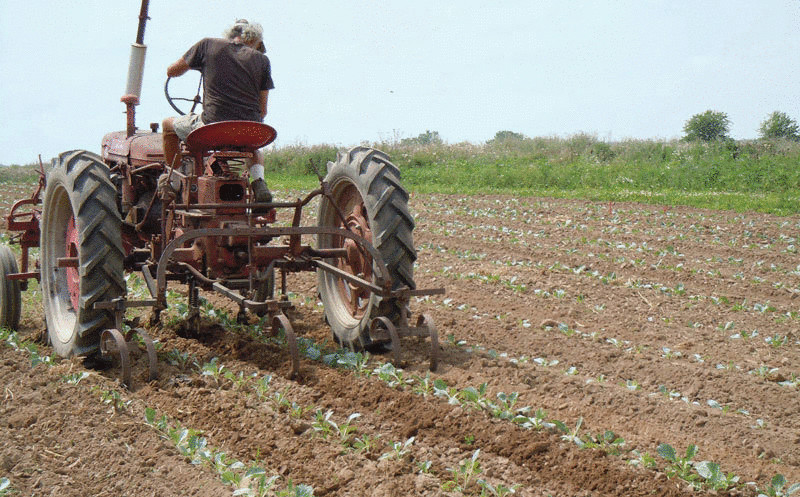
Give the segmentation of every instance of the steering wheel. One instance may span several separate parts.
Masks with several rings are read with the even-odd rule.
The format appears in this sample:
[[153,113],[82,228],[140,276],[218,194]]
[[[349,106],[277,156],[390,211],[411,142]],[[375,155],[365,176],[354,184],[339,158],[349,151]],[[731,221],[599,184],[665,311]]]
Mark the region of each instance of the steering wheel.
[[172,77],[168,77],[165,83],[164,90],[166,99],[172,108],[180,115],[185,115],[186,113],[176,105],[175,101],[180,101],[193,102],[188,113],[194,113],[195,110],[198,104],[202,105],[201,92],[203,81],[202,73],[199,79],[196,95],[192,98],[172,97],[169,92],[169,84]]

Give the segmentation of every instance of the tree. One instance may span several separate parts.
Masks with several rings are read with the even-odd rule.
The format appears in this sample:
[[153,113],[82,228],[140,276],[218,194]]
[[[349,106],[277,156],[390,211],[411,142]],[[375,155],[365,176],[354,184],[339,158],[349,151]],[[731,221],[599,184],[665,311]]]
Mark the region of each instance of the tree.
[[789,117],[786,113],[775,111],[768,116],[760,125],[759,131],[762,138],[784,138],[796,141],[800,141],[800,128],[797,122]]
[[406,138],[401,140],[401,145],[439,145],[443,143],[442,139],[437,131],[426,130],[426,132],[420,134],[414,138]]
[[729,129],[730,122],[726,113],[708,110],[703,113],[692,116],[686,123],[683,129],[686,134],[685,139],[690,141],[701,140],[706,142],[721,139],[726,139]]
[[488,141],[489,144],[499,143],[516,142],[525,140],[527,137],[523,134],[507,130],[502,130],[495,133],[494,139]]

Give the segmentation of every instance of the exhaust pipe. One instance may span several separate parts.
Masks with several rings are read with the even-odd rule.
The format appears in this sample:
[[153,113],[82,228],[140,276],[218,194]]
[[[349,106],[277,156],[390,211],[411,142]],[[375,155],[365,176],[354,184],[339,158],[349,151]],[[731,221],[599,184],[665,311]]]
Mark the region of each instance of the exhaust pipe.
[[127,136],[132,137],[136,130],[135,121],[135,106],[139,104],[141,93],[146,52],[146,46],[143,42],[149,4],[149,0],[142,0],[136,41],[131,47],[131,52],[126,89],[126,93],[120,100],[126,104],[127,130]]

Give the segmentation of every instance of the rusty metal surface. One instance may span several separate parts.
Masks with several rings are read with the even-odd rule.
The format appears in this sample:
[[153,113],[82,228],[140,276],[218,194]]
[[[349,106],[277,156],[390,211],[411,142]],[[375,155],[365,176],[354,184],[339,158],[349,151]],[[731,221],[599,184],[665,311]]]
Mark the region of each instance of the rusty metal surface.
[[115,353],[119,355],[121,367],[121,379],[122,383],[126,388],[130,388],[131,384],[131,375],[129,353],[127,342],[121,332],[116,329],[107,329],[102,332],[100,340],[100,350],[103,357],[108,357]]
[[141,166],[164,160],[163,155],[162,134],[149,131],[138,130],[130,138],[125,130],[106,134],[103,138],[101,156],[105,161],[110,162],[130,163],[131,166]]
[[128,342],[132,340],[134,334],[138,334],[144,343],[146,348],[149,364],[149,381],[155,381],[158,377],[158,359],[153,341],[144,328],[133,328],[128,334]]
[[283,329],[285,334],[287,343],[289,350],[291,362],[291,371],[288,379],[295,379],[299,373],[300,364],[299,359],[299,353],[296,336],[290,322],[286,316],[282,314],[279,314],[273,317],[271,331],[274,336],[279,329]]
[[311,235],[322,233],[341,236],[347,238],[352,238],[362,244],[376,262],[376,268],[380,274],[376,278],[379,285],[388,287],[384,290],[390,290],[391,278],[378,250],[362,238],[345,229],[337,228],[315,227],[261,227],[259,228],[218,228],[200,229],[188,231],[169,242],[163,251],[158,262],[156,279],[157,285],[157,299],[163,304],[166,299],[166,272],[173,253],[188,242],[198,238],[230,236],[269,236],[273,237]]
[[186,144],[192,153],[202,153],[213,150],[223,149],[239,149],[247,151],[254,151],[274,141],[277,135],[276,130],[270,126],[262,123],[250,121],[224,121],[206,125],[196,129],[190,133],[186,140]]

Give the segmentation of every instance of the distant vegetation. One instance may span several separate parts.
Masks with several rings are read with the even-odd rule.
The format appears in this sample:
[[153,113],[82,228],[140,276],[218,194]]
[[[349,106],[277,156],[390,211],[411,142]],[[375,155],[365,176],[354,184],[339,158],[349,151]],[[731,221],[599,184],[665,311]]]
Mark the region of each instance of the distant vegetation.
[[0,167],[0,184],[5,183],[25,183],[38,181],[39,175],[39,164],[29,164],[27,165],[18,165],[4,166]]
[[[509,130],[499,131],[484,144],[446,144],[436,131],[429,130],[415,137],[368,144],[386,152],[402,171],[403,183],[410,191],[420,193],[432,192],[458,194],[502,194],[581,198],[597,201],[632,201],[668,205],[687,205],[705,208],[760,211],[784,215],[800,213],[800,143],[796,122],[781,112],[771,113],[761,125],[762,138],[757,140],[734,140],[727,137],[729,123],[726,114],[708,111],[690,118],[685,128],[694,138],[685,137],[680,140],[631,140],[605,142],[593,135],[582,133],[567,137],[531,137]],[[329,145],[293,145],[278,148],[267,153],[265,163],[267,180],[272,188],[313,189],[317,181],[317,174],[325,176],[327,161],[335,161],[339,148]],[[0,167],[0,183],[34,182],[38,178],[37,165]],[[716,138],[706,140],[707,122],[709,129],[717,129]]]
[[[720,209],[749,210],[785,214],[800,213],[800,143],[786,139],[691,141],[628,140],[617,142],[604,142],[589,134],[577,134],[567,138],[551,137],[530,138],[510,131],[501,131],[485,144],[454,144],[436,143],[423,145],[400,141],[370,144],[388,153],[402,172],[404,185],[411,191],[463,194],[497,193],[523,195],[538,195],[610,201],[634,201],[670,205],[688,205]],[[324,174],[327,161],[335,161],[337,149],[332,146],[293,146],[280,148],[268,154],[266,160],[267,178],[272,184],[307,188],[313,186],[312,165]]]

